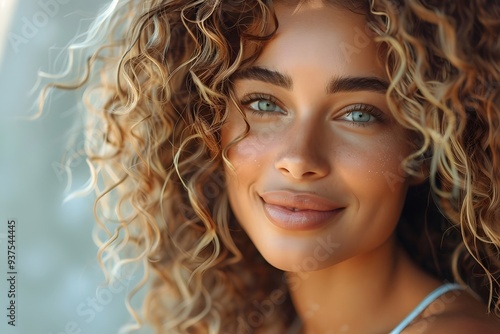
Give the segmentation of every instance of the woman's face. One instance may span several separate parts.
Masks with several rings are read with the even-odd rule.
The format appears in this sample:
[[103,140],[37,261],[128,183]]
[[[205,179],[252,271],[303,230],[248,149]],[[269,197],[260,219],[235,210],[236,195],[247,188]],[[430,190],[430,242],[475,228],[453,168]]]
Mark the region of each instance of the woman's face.
[[[410,151],[406,139],[407,133],[390,115],[384,94],[388,83],[378,50],[369,33],[364,17],[341,8],[325,5],[313,0],[297,8],[277,5],[276,10],[279,22],[279,29],[252,67],[237,74],[234,81],[235,92],[242,105],[251,129],[245,138],[229,149],[228,156],[235,170],[225,167],[230,204],[238,221],[267,261],[278,268],[289,271],[308,271],[322,269],[354,257],[369,253],[389,241],[398,221],[409,183],[400,167],[401,161]],[[230,105],[229,118],[222,131],[222,143],[224,147],[244,132],[245,123],[235,106]]]

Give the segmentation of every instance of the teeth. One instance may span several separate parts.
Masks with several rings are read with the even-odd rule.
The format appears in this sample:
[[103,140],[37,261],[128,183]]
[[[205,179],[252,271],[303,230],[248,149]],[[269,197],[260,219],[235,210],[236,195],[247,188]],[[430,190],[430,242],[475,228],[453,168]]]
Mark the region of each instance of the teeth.
[[299,209],[291,207],[287,207],[288,210],[295,212],[299,211]]

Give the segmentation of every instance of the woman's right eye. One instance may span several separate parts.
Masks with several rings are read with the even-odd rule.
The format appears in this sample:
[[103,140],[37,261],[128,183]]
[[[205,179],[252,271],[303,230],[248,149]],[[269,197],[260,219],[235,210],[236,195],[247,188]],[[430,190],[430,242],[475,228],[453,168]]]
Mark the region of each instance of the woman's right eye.
[[266,115],[270,115],[274,113],[285,113],[285,111],[279,106],[277,101],[271,96],[264,95],[258,94],[251,94],[241,101],[241,103],[245,108],[253,113],[263,116]]
[[249,106],[251,110],[262,112],[283,112],[283,110],[275,103],[269,100],[262,99],[251,102],[251,103],[247,105]]

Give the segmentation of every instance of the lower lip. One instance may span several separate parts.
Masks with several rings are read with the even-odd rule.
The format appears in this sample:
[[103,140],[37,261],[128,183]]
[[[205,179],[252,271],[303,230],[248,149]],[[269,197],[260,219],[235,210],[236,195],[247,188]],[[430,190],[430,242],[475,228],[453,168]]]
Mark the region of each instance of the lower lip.
[[267,217],[273,224],[281,228],[289,230],[294,230],[298,231],[315,229],[325,225],[337,216],[342,209],[338,209],[329,211],[318,211],[312,210],[292,211],[280,206],[269,204],[264,202],[264,210]]

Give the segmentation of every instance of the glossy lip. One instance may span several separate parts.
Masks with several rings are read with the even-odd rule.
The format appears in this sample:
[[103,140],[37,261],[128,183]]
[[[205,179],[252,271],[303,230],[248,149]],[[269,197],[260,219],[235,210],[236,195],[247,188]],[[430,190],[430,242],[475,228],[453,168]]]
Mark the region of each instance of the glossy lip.
[[289,230],[308,230],[317,228],[326,224],[338,215],[342,211],[343,207],[336,203],[325,198],[309,193],[301,193],[286,191],[270,191],[260,195],[263,201],[264,212],[268,219],[276,226]]

